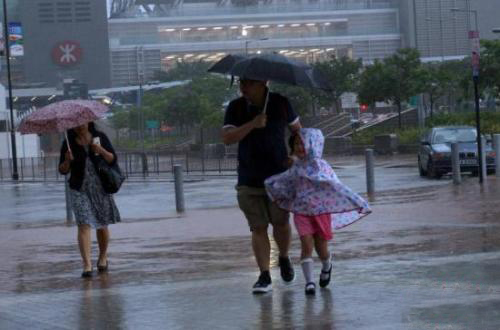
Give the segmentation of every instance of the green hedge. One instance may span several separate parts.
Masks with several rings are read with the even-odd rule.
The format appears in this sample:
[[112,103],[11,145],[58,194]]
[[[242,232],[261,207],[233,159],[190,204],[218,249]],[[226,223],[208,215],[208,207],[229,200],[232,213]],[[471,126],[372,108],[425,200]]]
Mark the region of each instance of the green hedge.
[[353,134],[353,144],[360,144],[369,145],[373,144],[374,138],[376,135],[389,134],[393,133],[398,135],[400,144],[415,144],[419,143],[420,137],[424,130],[416,128],[409,128],[405,129],[397,129],[393,130],[381,129],[371,129],[357,133]]
[[[474,112],[469,112],[465,113],[443,114],[436,115],[432,120],[427,120],[428,127],[442,126],[449,125],[466,125],[475,126],[476,125]],[[496,134],[500,133],[500,112],[481,112],[481,119],[480,123],[481,127],[481,132],[484,134]]]
[[[400,144],[418,144],[421,134],[426,131],[418,128],[400,129],[402,130],[396,129],[373,128],[356,133],[353,136],[353,143],[368,145],[373,144],[374,136],[384,134],[389,134],[393,133],[398,135]],[[427,119],[426,126],[428,128],[437,126],[460,125],[464,125],[475,126],[475,112],[469,112],[467,113],[439,114],[434,116],[433,119]],[[483,112],[481,115],[481,130],[483,134],[500,134],[500,112]]]

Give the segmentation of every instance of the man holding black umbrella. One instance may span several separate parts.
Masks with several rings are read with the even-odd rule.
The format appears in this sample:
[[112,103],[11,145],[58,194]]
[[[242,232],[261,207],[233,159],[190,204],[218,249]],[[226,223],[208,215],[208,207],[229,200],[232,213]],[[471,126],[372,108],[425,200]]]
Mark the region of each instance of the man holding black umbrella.
[[269,223],[273,228],[273,235],[279,250],[279,263],[281,276],[285,282],[290,282],[296,277],[288,254],[291,238],[291,229],[289,223],[289,213],[277,207],[267,196],[264,186],[264,180],[271,176],[286,171],[288,155],[285,140],[285,132],[287,127],[293,132],[299,130],[301,126],[297,115],[286,98],[276,93],[269,92],[265,81],[240,77],[239,85],[242,96],[230,102],[226,111],[222,135],[225,144],[238,143],[238,173],[237,196],[239,207],[245,215],[252,233],[252,245],[255,257],[261,273],[253,288],[253,293],[263,293],[271,291],[270,260],[270,243],[268,233]]

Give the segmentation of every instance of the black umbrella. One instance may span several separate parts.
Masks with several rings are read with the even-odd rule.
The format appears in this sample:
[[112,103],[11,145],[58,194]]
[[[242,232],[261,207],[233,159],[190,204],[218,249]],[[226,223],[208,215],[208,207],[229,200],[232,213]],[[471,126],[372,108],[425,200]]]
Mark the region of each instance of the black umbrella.
[[249,57],[243,54],[229,54],[224,57],[220,60],[211,66],[208,70],[208,72],[218,73],[225,74],[229,74],[229,72],[233,67],[236,63],[244,59],[248,58]]
[[321,74],[305,63],[293,60],[282,55],[276,54],[264,54],[245,58],[237,61],[227,73],[231,75],[254,80],[271,81],[298,86],[330,90],[331,88],[325,79],[321,75]]

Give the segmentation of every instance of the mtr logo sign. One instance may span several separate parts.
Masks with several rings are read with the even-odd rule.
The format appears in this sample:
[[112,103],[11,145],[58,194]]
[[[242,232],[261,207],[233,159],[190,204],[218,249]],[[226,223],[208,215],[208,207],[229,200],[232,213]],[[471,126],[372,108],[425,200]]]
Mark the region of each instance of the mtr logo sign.
[[82,53],[83,53],[79,43],[74,41],[63,41],[58,43],[53,47],[52,52],[52,58],[55,63],[61,66],[72,66],[81,63]]

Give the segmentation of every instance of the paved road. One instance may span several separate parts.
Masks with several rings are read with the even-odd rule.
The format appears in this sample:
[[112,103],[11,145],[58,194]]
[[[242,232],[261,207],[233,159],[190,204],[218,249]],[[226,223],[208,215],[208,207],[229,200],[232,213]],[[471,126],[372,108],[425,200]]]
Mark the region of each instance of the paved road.
[[[450,184],[387,191],[378,195],[373,203],[374,214],[337,233],[331,246],[334,252],[334,273],[331,287],[308,299],[303,293],[304,281],[300,273],[292,285],[284,285],[280,280],[276,265],[277,253],[273,242],[273,293],[262,296],[252,296],[249,289],[257,277],[247,227],[239,211],[235,208],[188,211],[183,217],[130,221],[112,227],[112,242],[110,254],[110,273],[87,280],[79,279],[80,263],[75,241],[75,227],[60,225],[28,226],[24,228],[4,227],[0,234],[0,329],[288,329],[292,328],[323,329],[411,330],[462,329],[496,330],[500,328],[500,182],[489,176],[486,186],[480,188],[475,180],[467,180],[459,188]],[[292,246],[292,259],[298,272],[299,245],[296,236]]]

